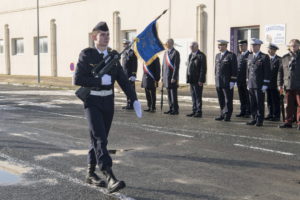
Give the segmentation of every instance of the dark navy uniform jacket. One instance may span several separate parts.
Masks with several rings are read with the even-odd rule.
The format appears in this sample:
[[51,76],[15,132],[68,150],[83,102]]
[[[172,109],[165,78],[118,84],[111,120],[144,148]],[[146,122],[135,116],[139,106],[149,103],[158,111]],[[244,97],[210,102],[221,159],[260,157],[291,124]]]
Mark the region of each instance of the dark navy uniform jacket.
[[[95,78],[92,74],[92,70],[97,64],[101,62],[102,58],[96,48],[87,48],[82,50],[80,54],[76,69],[75,76],[75,84],[84,87],[88,87],[92,90],[107,90],[114,89],[114,82],[117,81],[120,86],[127,96],[134,102],[137,98],[136,94],[133,90],[128,79],[123,70],[119,62],[115,66],[111,72],[106,74],[111,75],[112,83],[111,85],[105,86],[101,85],[101,77]],[[113,51],[108,50],[108,54],[117,54],[117,52],[113,50]]]
[[[165,88],[177,88],[178,86],[179,74],[180,60],[180,56],[179,52],[175,49],[174,48],[169,52],[167,49],[164,54],[162,69],[163,83],[163,84]],[[175,69],[171,69],[167,63],[166,60],[166,55],[168,54],[170,60],[174,68]],[[171,79],[173,79],[176,81],[175,83],[171,83]]]
[[237,76],[237,59],[235,54],[231,52],[227,51],[226,51],[223,56],[224,57],[221,57],[221,53],[218,53],[216,56],[215,67],[215,83],[216,87],[223,88],[229,88],[230,86],[230,82],[236,82]]
[[278,80],[277,80],[279,69],[281,68],[282,62],[281,57],[277,55],[275,55],[274,59],[270,59],[271,71],[269,87],[269,89],[277,89],[278,86],[277,83]]
[[244,55],[240,54],[238,54],[237,59],[238,63],[237,72],[237,85],[240,86],[246,86],[246,82],[247,70],[248,57],[250,53],[249,51],[246,51]]
[[206,82],[206,77],[207,65],[206,58],[205,54],[199,50],[194,54],[192,52],[189,56],[188,60],[187,75],[187,83],[194,84],[198,84],[199,82],[204,83]]
[[268,55],[261,52],[260,51],[256,58],[254,58],[254,53],[250,55],[249,54],[248,61],[248,72],[247,70],[248,85],[247,85],[249,89],[261,89],[263,85],[269,86],[271,72],[270,59]]
[[124,71],[128,78],[132,76],[136,77],[137,69],[137,58],[132,49],[128,49],[130,50],[125,51],[122,60],[122,66]]
[[141,83],[142,88],[151,89],[152,89],[157,87],[156,82],[158,82],[160,79],[161,67],[160,62],[158,56],[149,66],[148,64],[148,68],[150,72],[153,76],[153,77],[148,73],[144,70],[144,73],[142,79],[142,85]]

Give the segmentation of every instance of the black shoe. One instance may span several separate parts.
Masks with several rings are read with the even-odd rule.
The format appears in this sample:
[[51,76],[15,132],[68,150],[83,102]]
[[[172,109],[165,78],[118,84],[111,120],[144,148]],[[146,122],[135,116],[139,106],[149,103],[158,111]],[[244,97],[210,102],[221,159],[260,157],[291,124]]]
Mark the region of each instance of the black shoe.
[[124,181],[121,181],[117,180],[113,173],[111,168],[107,168],[109,169],[104,170],[103,173],[105,176],[107,180],[107,189],[109,193],[113,193],[118,191],[126,187],[126,185]]
[[173,111],[170,110],[166,112],[163,113],[165,114],[169,114]]
[[258,122],[254,125],[258,127],[259,127],[263,126],[263,122]]
[[271,120],[270,121],[274,118],[273,117],[269,115],[263,119],[267,120]]
[[281,120],[279,119],[281,118],[277,118],[275,117],[270,120],[276,122]]
[[242,113],[236,115],[236,117],[244,117],[245,115],[245,113],[240,112]]
[[154,107],[152,110],[151,108],[149,112],[151,113],[155,113],[156,111],[156,109]]
[[88,173],[86,177],[86,183],[100,187],[105,187],[106,185],[105,181],[101,180],[100,178],[95,172],[96,165],[89,165],[88,168]]
[[255,125],[256,124],[256,120],[254,120],[247,122],[246,125]]
[[292,124],[285,123],[279,126],[277,127],[282,128],[292,128]]
[[228,122],[232,121],[231,120],[229,117],[225,117],[223,121]]
[[145,110],[143,111],[145,112],[150,112],[152,110],[149,108]]
[[224,116],[220,116],[215,118],[216,121],[220,121],[224,120]]
[[177,111],[173,111],[169,114],[172,115],[178,115],[180,113]]
[[193,117],[195,115],[194,111],[193,113],[188,114],[185,116],[189,117]]
[[202,118],[202,114],[200,113],[195,113],[193,116],[193,117],[198,118]]

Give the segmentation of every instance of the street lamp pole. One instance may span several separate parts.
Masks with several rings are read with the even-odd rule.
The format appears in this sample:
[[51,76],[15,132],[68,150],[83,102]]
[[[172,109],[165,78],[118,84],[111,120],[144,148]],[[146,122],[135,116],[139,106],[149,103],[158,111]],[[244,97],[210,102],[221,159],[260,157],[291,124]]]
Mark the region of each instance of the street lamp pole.
[[37,80],[39,84],[40,82],[40,40],[39,25],[39,0],[37,0],[37,63],[38,61],[37,66]]

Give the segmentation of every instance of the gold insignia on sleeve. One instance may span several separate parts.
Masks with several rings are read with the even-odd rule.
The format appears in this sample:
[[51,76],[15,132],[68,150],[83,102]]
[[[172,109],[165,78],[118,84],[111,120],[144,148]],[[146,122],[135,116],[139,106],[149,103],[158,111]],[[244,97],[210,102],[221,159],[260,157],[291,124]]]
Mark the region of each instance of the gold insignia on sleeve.
[[89,64],[90,66],[95,67],[97,65],[95,64]]

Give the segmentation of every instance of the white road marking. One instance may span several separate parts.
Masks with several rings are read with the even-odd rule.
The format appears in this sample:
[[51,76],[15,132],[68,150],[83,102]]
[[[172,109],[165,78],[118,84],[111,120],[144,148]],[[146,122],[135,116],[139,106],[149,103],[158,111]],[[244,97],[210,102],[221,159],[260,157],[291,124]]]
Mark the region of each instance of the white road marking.
[[262,151],[274,153],[288,156],[295,156],[295,154],[287,152],[285,152],[274,150],[264,148],[252,146],[250,146],[239,144],[234,144],[234,146],[245,148],[257,150]]
[[108,194],[106,189],[105,189],[88,184],[79,179],[69,176],[54,170],[48,169],[44,167],[36,165],[32,163],[27,162],[19,159],[15,159],[5,154],[1,153],[0,152],[0,157],[5,158],[9,163],[13,163],[17,165],[17,164],[22,166],[25,168],[30,168],[46,172],[52,176],[71,182],[78,185],[94,189],[106,195],[115,197],[120,199],[121,200],[136,200],[132,198],[120,193],[116,193]]

